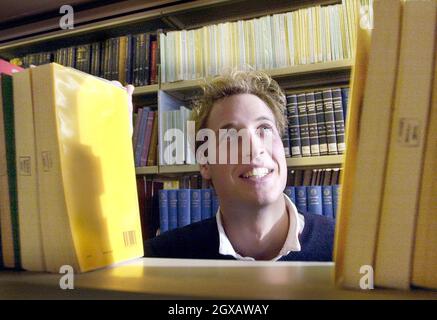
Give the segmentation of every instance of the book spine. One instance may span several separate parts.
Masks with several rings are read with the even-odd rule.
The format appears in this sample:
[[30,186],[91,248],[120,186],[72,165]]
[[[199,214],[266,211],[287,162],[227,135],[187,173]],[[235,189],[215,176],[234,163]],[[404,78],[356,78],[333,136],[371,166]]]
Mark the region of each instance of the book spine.
[[345,142],[344,121],[343,106],[341,92],[341,88],[332,89],[332,91],[334,110],[335,128],[337,144],[337,149],[339,154],[343,154],[345,150]]
[[323,215],[328,216],[326,217],[334,218],[333,199],[332,190],[332,186],[328,185],[324,186],[322,186],[322,190],[323,196],[322,200],[323,206]]
[[194,223],[202,220],[201,212],[201,190],[199,189],[191,189],[191,216],[191,223]]
[[211,189],[207,188],[209,189],[201,189],[201,219],[204,220],[209,218],[212,217],[212,200]]
[[320,155],[328,155],[328,151],[327,136],[325,121],[323,106],[323,103],[322,92],[315,92],[314,97],[315,97],[316,111],[316,115],[317,125],[318,135],[319,147]]
[[306,186],[295,186],[296,202],[296,206],[299,212],[306,213],[308,212],[307,203],[307,197]]
[[332,195],[333,201],[332,199],[333,207],[333,217],[336,218],[337,214],[337,210],[338,206],[340,187],[338,184],[334,184],[333,186],[332,184]]
[[[0,104],[2,108],[2,119],[0,121],[3,121],[2,140],[0,143],[5,145],[1,155],[2,161],[6,160],[2,170],[1,186],[2,192],[8,193],[8,203],[2,205],[2,211],[1,216],[3,225],[5,216],[3,212],[4,206],[9,204],[9,209],[4,212],[8,215],[6,222],[6,227],[2,226],[3,230],[2,235],[9,234],[12,247],[11,255],[4,257],[9,258],[3,262],[6,267],[17,268],[21,267],[20,243],[19,238],[17,184],[17,175],[15,161],[16,154],[15,143],[14,107],[13,100],[12,77],[8,75],[2,74],[0,78],[1,99]],[[2,202],[5,200],[2,198]]]
[[169,212],[168,210],[169,216],[169,230],[177,229],[178,225],[178,197],[177,190],[173,189],[172,190],[168,190]]
[[308,125],[310,140],[310,146],[311,156],[320,156],[319,140],[317,124],[317,120],[314,93],[311,92],[306,94],[306,101],[308,116]]
[[[283,134],[282,137],[282,142],[284,147],[284,151],[285,157],[289,157],[291,156],[290,147],[290,139],[289,130],[288,121],[286,121]],[[288,116],[287,109],[285,109],[285,115],[284,113],[285,119],[288,119]]]
[[169,230],[169,209],[168,194],[168,190],[162,189],[160,189],[158,195],[159,193],[159,212],[160,220],[159,218],[160,226],[160,232],[161,234]]
[[306,103],[306,97],[304,93],[297,95],[298,110],[299,120],[300,132],[301,146],[302,156],[306,157],[311,156],[310,143],[308,124],[308,119]]
[[307,189],[307,194],[308,200],[307,198],[308,206],[308,212],[311,213],[321,215],[323,214],[322,197],[322,187],[320,186],[308,186]]
[[334,110],[332,94],[331,89],[323,91],[323,103],[325,122],[326,130],[326,134],[328,146],[328,155],[334,155],[338,154],[337,147],[337,143],[335,125]]
[[191,200],[190,189],[179,189],[178,191],[177,189],[178,203],[178,217],[177,221],[178,223],[178,227],[183,227],[191,223],[190,210],[191,206],[190,201]]
[[288,120],[290,140],[291,154],[292,157],[302,157],[301,148],[301,139],[300,134],[299,117],[298,110],[297,97],[294,93],[293,95],[287,96],[287,104]]

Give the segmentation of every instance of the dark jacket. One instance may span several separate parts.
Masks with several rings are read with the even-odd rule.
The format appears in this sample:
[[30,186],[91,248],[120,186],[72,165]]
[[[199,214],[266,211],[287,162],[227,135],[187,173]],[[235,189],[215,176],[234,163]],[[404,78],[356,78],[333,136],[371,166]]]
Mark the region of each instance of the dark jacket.
[[[235,260],[232,256],[219,254],[219,234],[215,217],[166,232],[159,236],[149,240],[145,244],[145,257],[203,259],[222,259]],[[291,252],[287,255],[282,257],[279,261],[332,261],[332,256],[334,233],[334,220],[323,216],[307,213],[303,214],[305,221],[305,225],[303,230],[299,237],[301,247],[301,251],[297,252]]]

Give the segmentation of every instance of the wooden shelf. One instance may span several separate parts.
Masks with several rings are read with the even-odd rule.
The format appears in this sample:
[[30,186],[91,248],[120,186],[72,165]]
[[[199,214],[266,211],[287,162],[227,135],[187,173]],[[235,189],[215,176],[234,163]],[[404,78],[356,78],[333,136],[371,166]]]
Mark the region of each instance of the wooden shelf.
[[[287,84],[287,80],[292,80],[296,86],[301,87],[307,84],[317,83],[317,85],[324,83],[340,83],[349,82],[350,73],[353,64],[352,60],[347,59],[345,60],[333,61],[329,62],[291,66],[286,68],[282,68],[267,70],[262,70],[276,80],[281,84],[288,88],[293,87],[293,85]],[[171,92],[199,90],[206,81],[213,79],[213,77],[210,78],[194,80],[186,80],[163,83],[160,85],[162,90]],[[320,79],[322,74],[327,75],[327,80]],[[297,83],[294,78],[300,78]]]
[[94,271],[75,275],[74,280],[74,290],[62,290],[59,286],[61,275],[34,272],[0,271],[0,299],[144,299],[295,299],[437,299],[437,293],[430,290],[417,289],[403,290],[376,289],[372,290],[347,290],[336,286],[333,280],[334,262],[292,262],[201,260],[142,258]]
[[159,166],[159,173],[184,173],[195,172],[199,172],[199,165],[195,164],[196,165],[171,165]]
[[153,85],[149,85],[145,86],[135,87],[135,90],[133,94],[135,96],[151,94],[155,94],[157,93],[159,89],[159,85],[157,84]]
[[305,168],[315,168],[313,167],[322,168],[331,168],[342,167],[344,159],[344,155],[334,155],[330,156],[317,156],[313,157],[291,158],[287,158],[287,166],[290,168],[302,169]]
[[158,173],[158,166],[149,166],[145,167],[136,167],[135,170],[136,174],[139,175],[156,174]]

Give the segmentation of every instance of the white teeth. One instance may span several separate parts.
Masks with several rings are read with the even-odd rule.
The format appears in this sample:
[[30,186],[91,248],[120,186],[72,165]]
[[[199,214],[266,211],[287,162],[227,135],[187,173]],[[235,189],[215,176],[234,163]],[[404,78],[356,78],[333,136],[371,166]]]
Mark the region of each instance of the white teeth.
[[248,178],[254,176],[259,177],[263,177],[269,173],[270,171],[269,169],[265,168],[253,168],[253,169],[243,174],[244,179],[245,178]]

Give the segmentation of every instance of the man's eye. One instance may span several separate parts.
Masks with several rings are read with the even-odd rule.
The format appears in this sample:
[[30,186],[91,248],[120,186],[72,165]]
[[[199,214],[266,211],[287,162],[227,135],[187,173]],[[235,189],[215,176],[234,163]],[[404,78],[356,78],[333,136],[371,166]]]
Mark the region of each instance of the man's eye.
[[267,125],[264,125],[258,128],[259,133],[263,134],[264,133],[270,133],[274,130],[273,129],[271,126]]

